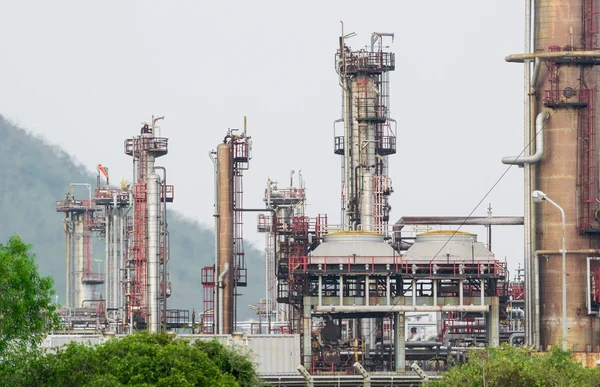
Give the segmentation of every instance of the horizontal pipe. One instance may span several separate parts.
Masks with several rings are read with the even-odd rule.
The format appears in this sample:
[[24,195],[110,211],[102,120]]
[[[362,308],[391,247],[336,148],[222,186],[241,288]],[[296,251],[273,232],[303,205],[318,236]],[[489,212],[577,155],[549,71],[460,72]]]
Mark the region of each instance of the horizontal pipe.
[[320,313],[386,313],[409,312],[486,312],[489,310],[488,305],[444,305],[440,306],[434,305],[392,305],[394,306],[376,305],[369,306],[363,305],[355,305],[351,306],[315,306],[315,312]]
[[535,60],[536,58],[543,59],[554,59],[577,58],[596,59],[600,59],[600,51],[561,51],[559,52],[551,52],[533,53],[513,54],[504,58],[506,62],[518,63],[522,63],[526,60]]
[[524,218],[517,216],[480,217],[443,216],[410,216],[408,217],[401,217],[394,226],[394,231],[398,231],[405,225],[524,225]]
[[536,163],[540,161],[543,155],[544,151],[544,131],[543,129],[546,121],[549,117],[549,113],[545,111],[538,114],[536,118],[535,139],[536,139],[535,144],[536,149],[535,154],[527,156],[511,156],[502,158],[502,164],[517,165],[532,164]]

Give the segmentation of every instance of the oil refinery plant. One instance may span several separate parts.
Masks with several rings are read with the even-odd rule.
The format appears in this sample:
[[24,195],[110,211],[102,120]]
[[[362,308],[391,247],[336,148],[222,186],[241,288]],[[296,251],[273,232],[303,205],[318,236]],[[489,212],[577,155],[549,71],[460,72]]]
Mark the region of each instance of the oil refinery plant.
[[[158,116],[142,126],[139,135],[125,141],[125,153],[133,157],[133,180],[113,187],[107,167],[98,164],[97,187],[73,182],[64,200],[57,201],[56,210],[64,214],[66,245],[67,299],[62,311],[64,331],[48,337],[44,345],[85,338],[98,341],[140,330],[176,332],[179,336],[220,341],[257,354],[258,367],[266,383],[327,383],[344,375],[348,383],[369,379],[373,385],[417,382],[446,369],[451,360],[462,362],[473,348],[509,343],[547,352],[553,345],[571,350],[583,364],[594,366],[600,358],[600,209],[596,96],[598,78],[600,5],[597,0],[527,0],[526,5],[526,45],[524,53],[506,56],[506,62],[524,63],[524,149],[515,143],[516,155],[501,159],[513,173],[524,173],[524,216],[493,216],[491,206],[483,216],[391,216],[394,187],[389,174],[400,138],[390,108],[390,73],[402,67],[392,49],[394,33],[373,32],[365,49],[351,49],[342,27],[334,62],[342,97],[342,116],[334,121],[333,152],[341,158],[340,208],[328,214],[309,214],[303,174],[292,171],[282,182],[265,178],[264,208],[245,208],[243,181],[252,159],[252,140],[244,117],[243,128],[223,131],[223,140],[208,154],[213,165],[215,250],[213,260],[204,262],[198,284],[198,311],[168,309],[168,298],[178,288],[169,278],[170,255],[167,204],[174,200],[174,187],[167,184],[167,169],[156,165],[156,159],[168,153],[168,140],[157,135]],[[492,231],[497,227],[524,227],[523,267],[510,268],[492,252]],[[265,240],[265,263],[246,262],[243,225],[254,222]],[[238,298],[243,287],[260,288],[265,296],[249,307],[257,312],[259,323],[240,320],[238,310],[249,308]],[[93,234],[104,240],[104,270],[94,270]],[[265,284],[248,283],[248,270],[265,270]],[[480,235],[462,230],[464,226],[480,228]]]

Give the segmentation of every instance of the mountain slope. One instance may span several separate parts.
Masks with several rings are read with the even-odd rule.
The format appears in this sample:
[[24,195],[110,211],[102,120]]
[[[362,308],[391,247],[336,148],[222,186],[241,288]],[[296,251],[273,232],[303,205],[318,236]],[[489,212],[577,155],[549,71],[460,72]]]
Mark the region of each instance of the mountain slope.
[[[52,276],[55,281],[55,288],[60,302],[64,301],[65,289],[65,239],[61,215],[55,211],[55,201],[63,198],[72,182],[83,182],[95,185],[95,177],[83,166],[76,164],[71,156],[58,147],[32,135],[10,123],[0,115],[0,185],[0,241],[6,241],[11,235],[18,234],[27,243],[32,244],[42,274]],[[203,293],[200,281],[200,269],[214,262],[214,235],[212,231],[192,220],[186,218],[174,211],[169,211],[169,229],[171,238],[170,274],[174,293],[168,302],[168,307],[201,311]],[[258,269],[248,271],[249,288],[242,290],[240,305],[255,303],[264,295],[264,255],[247,243],[247,265]],[[239,307],[239,318],[251,317],[255,314],[247,308]]]

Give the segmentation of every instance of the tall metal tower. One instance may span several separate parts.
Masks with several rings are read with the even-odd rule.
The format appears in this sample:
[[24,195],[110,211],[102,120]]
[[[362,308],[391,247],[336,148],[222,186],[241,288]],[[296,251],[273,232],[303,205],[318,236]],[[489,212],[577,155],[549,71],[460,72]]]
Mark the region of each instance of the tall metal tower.
[[370,50],[351,50],[346,44],[346,40],[354,34],[344,35],[343,30],[336,56],[336,70],[340,78],[340,83],[343,93],[343,118],[335,122],[343,122],[343,135],[335,134],[335,153],[342,156],[342,221],[345,230],[360,230],[381,233],[386,232],[390,209],[388,198],[392,191],[391,181],[387,175],[388,164],[387,156],[396,153],[396,134],[395,121],[389,117],[389,72],[395,70],[395,58],[393,53],[384,51],[383,38],[389,36],[393,37],[392,33],[372,33]]
[[[92,233],[95,228],[95,220],[94,213],[99,210],[91,197],[91,188],[89,184],[72,183],[71,191],[66,194],[65,200],[56,201],[56,211],[65,213],[66,253],[66,297],[65,308],[98,307],[98,303],[102,301],[96,291],[96,286],[104,284],[104,274],[93,271],[92,242]],[[90,193],[87,199],[75,199],[75,186],[86,186]]]
[[[595,131],[599,121],[596,115],[600,57],[598,53],[599,12],[600,8],[597,0],[541,0],[526,2],[526,53],[507,56],[506,61],[525,63],[525,156],[503,158],[503,163],[524,165],[525,239],[525,277],[527,316],[527,343],[544,350],[553,345],[562,345],[573,351],[597,351],[600,328],[597,316],[600,305],[593,290],[600,281],[600,277],[596,274],[600,244],[598,139]],[[533,204],[531,194],[539,189],[564,210],[565,225],[563,226],[560,212],[549,204]],[[565,268],[562,262],[562,239],[564,235],[566,248]]]
[[[167,325],[166,300],[171,292],[167,277],[168,248],[166,222],[166,202],[173,202],[173,186],[166,185],[166,172],[163,167],[155,167],[155,159],[168,154],[168,139],[155,136],[158,129],[156,122],[165,117],[152,117],[151,123],[144,123],[140,135],[125,141],[125,153],[133,157],[135,174],[134,181],[134,214],[133,237],[126,265],[125,293],[127,297],[126,303],[128,321],[138,327],[147,327],[152,332],[159,332],[161,321]],[[165,171],[162,179],[156,173],[157,168]]]
[[211,297],[211,290],[215,291],[214,284],[217,283],[216,292],[216,313],[210,313],[210,309],[205,309],[202,315],[212,320],[215,316],[216,333],[223,334],[229,334],[235,330],[236,312],[236,304],[239,288],[247,286],[247,272],[243,240],[243,211],[253,211],[243,208],[243,171],[248,169],[251,156],[251,140],[246,131],[246,121],[244,118],[244,129],[242,133],[237,134],[238,129],[229,129],[222,143],[218,145],[217,150],[209,153],[215,168],[215,247],[215,268],[205,267],[202,271],[202,282],[205,288],[205,308],[209,308],[214,305],[214,301]]
[[[128,246],[128,219],[127,214],[131,208],[130,205],[132,201],[131,192],[123,181],[120,188],[110,188],[108,168],[99,164],[97,168],[98,172],[96,189],[94,193],[94,203],[103,209],[103,219],[98,224],[97,231],[100,237],[105,238],[105,266],[106,284],[105,288],[106,308],[106,317],[115,321],[122,321],[125,317],[124,303],[120,273],[127,258]],[[105,179],[105,184],[101,184],[101,174]]]

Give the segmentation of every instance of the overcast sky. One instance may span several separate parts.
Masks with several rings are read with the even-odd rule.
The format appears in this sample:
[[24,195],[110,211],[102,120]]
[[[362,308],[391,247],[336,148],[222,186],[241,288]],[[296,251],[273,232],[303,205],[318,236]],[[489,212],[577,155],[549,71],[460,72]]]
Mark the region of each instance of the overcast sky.
[[[347,33],[353,31],[359,35],[347,41],[354,50],[368,45],[371,31],[396,33],[390,49],[396,53],[396,71],[391,74],[391,114],[398,122],[398,155],[390,157],[390,171],[395,190],[391,198],[393,222],[403,215],[468,215],[507,167],[500,162],[502,156],[520,154],[523,142],[523,67],[503,61],[507,54],[523,52],[524,8],[522,1],[491,0],[449,1],[214,1],[105,1],[96,3],[77,1],[0,1],[0,115],[62,147],[92,171],[99,162],[109,167],[113,179],[131,178],[131,159],[123,153],[123,140],[139,133],[140,122],[150,120],[152,114],[167,116],[161,126],[162,136],[169,137],[169,154],[158,161],[168,168],[169,183],[175,184],[175,210],[212,227],[212,165],[207,154],[219,144],[229,127],[241,127],[244,115],[248,116],[248,130],[254,141],[253,159],[244,181],[245,205],[260,208],[267,177],[287,183],[290,169],[301,170],[306,182],[310,214],[326,213],[339,223],[340,159],[333,152],[333,120],[340,118],[340,90],[333,63],[342,19]],[[522,170],[514,166],[473,215],[486,216],[488,203],[492,203],[494,215],[523,215]],[[495,228],[493,252],[515,263],[522,260],[523,227]],[[263,237],[255,233],[255,216],[246,215],[248,239],[262,246]],[[475,230],[485,242],[485,228]]]

